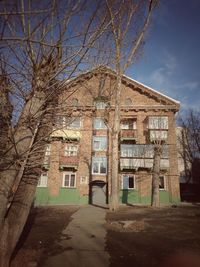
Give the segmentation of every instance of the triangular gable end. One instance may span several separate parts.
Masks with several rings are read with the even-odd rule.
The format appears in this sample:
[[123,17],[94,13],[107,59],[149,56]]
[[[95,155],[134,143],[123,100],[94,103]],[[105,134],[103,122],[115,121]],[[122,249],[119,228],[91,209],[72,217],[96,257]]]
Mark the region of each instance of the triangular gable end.
[[[159,102],[161,101],[165,103],[165,105],[173,106],[173,108],[177,111],[179,110],[180,106],[180,102],[164,94],[159,92],[154,89],[143,84],[125,75],[123,75],[122,80],[122,82],[129,86],[133,89],[137,89],[143,93],[148,94],[152,97],[158,99],[158,103]],[[116,71],[106,66],[100,66],[85,72],[74,78],[68,81],[65,85],[70,86],[71,86],[80,82],[87,78],[89,78],[101,72],[102,73],[103,72],[107,74],[112,76],[116,76]]]

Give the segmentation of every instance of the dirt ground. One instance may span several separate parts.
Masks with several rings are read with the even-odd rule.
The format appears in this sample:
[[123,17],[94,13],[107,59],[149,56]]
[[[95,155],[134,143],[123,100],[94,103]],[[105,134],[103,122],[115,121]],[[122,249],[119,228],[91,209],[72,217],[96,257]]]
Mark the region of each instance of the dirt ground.
[[[153,209],[149,207],[127,206],[122,206],[118,212],[111,212],[107,211],[107,222],[105,226],[107,230],[107,236],[106,249],[110,255],[110,267],[134,266],[135,267],[187,267],[200,267],[200,206],[194,204],[193,206],[173,207],[167,208]],[[57,241],[60,240],[62,230],[67,226],[70,221],[70,216],[79,208],[75,206],[59,206],[55,207],[42,207],[33,209],[31,213],[25,230],[16,250],[11,267],[32,267],[37,266],[42,267],[45,258],[55,254],[63,248],[59,246]]]
[[152,267],[156,266],[171,267],[200,267],[200,206],[186,206],[182,207],[175,207],[155,209],[151,208],[133,207],[122,207],[118,213],[110,212],[107,213],[107,226],[108,230],[107,237],[107,249],[111,257],[111,262],[110,267],[132,266],[139,267]]
[[33,267],[37,266],[42,267],[44,259],[50,255],[52,255],[59,250],[60,252],[63,248],[59,246],[57,241],[61,238],[61,233],[63,229],[67,226],[71,219],[72,214],[77,211],[78,207],[76,206],[53,206],[49,207],[44,207],[34,208],[31,212],[25,228],[23,232],[22,236],[16,249],[11,265],[11,267]]

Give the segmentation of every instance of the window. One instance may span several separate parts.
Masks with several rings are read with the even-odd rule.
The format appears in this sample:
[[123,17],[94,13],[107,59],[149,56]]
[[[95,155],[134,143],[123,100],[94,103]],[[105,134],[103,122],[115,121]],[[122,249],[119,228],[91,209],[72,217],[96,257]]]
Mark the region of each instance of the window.
[[65,173],[63,175],[63,180],[62,187],[73,188],[75,188],[76,184],[76,177],[75,173],[69,172]]
[[94,129],[106,129],[107,128],[105,124],[103,119],[101,118],[95,118],[94,121]]
[[71,101],[71,105],[74,107],[77,107],[79,103],[78,104],[78,99],[77,98],[73,98]]
[[132,104],[132,100],[130,98],[126,98],[125,103],[126,106],[131,106]]
[[77,156],[78,146],[73,144],[69,144],[65,146],[65,156]]
[[71,118],[67,117],[65,119],[65,125],[69,128],[73,128],[77,129],[81,127],[81,121],[80,117],[75,117]]
[[39,178],[37,186],[40,187],[47,187],[48,174],[46,173],[42,173],[40,177]]
[[151,129],[168,129],[168,117],[164,116],[159,116],[161,117],[157,116],[158,117],[151,116],[153,117],[149,117],[149,123],[148,128]]
[[74,128],[76,129],[81,127],[81,118],[79,117],[75,117],[61,116],[57,116],[56,123],[57,126],[61,127]]
[[51,145],[49,143],[46,148],[45,155],[46,156],[50,156],[51,149]]
[[136,129],[136,120],[125,120],[121,122],[121,129],[126,129],[124,130],[129,129]]
[[97,151],[98,150],[106,150],[107,148],[107,136],[94,136],[93,139],[93,150]]
[[129,175],[130,174],[126,175],[123,175],[122,178],[122,189],[135,189],[135,176],[133,175]]
[[107,172],[107,158],[105,157],[93,157],[92,160],[92,174],[106,174]]
[[159,190],[165,190],[166,189],[165,182],[165,176],[160,176],[159,179]]
[[96,108],[99,109],[105,109],[107,105],[108,104],[104,101],[98,101],[94,103]]
[[46,147],[45,155],[44,160],[44,164],[49,164],[49,162],[51,151],[51,146],[49,143]]

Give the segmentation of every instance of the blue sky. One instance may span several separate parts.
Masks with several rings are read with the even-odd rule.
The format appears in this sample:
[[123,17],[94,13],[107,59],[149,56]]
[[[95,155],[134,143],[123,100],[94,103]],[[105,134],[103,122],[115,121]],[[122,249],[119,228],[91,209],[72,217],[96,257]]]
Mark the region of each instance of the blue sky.
[[142,55],[128,70],[126,74],[131,77],[181,102],[181,109],[184,110],[189,108],[200,109],[200,0],[162,0],[159,8],[155,13],[149,30],[146,36],[146,41]]

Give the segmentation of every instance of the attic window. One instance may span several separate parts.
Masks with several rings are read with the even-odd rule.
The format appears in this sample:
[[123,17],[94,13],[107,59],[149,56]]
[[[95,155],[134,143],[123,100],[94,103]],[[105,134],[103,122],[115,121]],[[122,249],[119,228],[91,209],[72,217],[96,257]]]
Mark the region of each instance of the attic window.
[[99,102],[95,102],[95,107],[98,109],[105,109],[107,105],[107,103],[102,101],[97,101]]
[[133,104],[131,99],[130,98],[126,98],[125,102],[125,106],[131,106]]
[[78,99],[77,98],[73,98],[71,102],[71,103],[73,107],[77,107],[78,105]]
[[107,107],[108,103],[108,98],[104,96],[99,96],[94,99],[94,104],[97,109],[105,109]]

